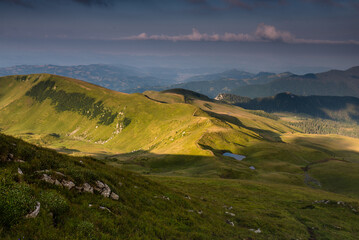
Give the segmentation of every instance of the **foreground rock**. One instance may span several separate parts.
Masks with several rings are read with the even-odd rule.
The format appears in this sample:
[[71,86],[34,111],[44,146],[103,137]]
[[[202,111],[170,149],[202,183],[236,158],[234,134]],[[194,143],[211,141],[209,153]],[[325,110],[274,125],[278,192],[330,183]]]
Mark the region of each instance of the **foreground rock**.
[[41,206],[40,202],[36,202],[37,205],[36,206],[35,210],[32,212],[26,215],[25,218],[36,218],[40,211]]

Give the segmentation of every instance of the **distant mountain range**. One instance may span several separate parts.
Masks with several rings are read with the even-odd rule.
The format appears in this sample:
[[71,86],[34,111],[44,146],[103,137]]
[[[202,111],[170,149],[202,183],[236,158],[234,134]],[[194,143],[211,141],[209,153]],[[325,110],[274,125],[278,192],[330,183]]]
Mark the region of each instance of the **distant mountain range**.
[[168,85],[170,80],[155,77],[137,68],[123,65],[119,66],[100,64],[94,64],[90,65],[67,66],[47,65],[22,65],[4,68],[0,68],[0,76],[34,74],[44,73],[55,74],[78,79],[82,80],[108,88],[119,91],[127,92],[126,89],[134,89],[153,86],[164,85]]
[[284,93],[281,93],[271,97],[257,98],[252,99],[231,94],[221,94],[216,97],[216,100],[218,100],[236,105],[247,109],[258,110],[263,110],[267,112],[286,112],[303,114],[326,119],[346,121],[359,121],[359,98],[353,97],[331,96],[299,96],[288,92]]
[[285,76],[264,84],[258,84],[242,86],[232,90],[231,93],[242,96],[252,97],[250,98],[271,96],[283,92],[290,92],[294,94],[307,96],[311,95],[332,96],[350,96],[359,97],[359,67],[354,67],[345,71],[333,70],[316,74],[295,75]]
[[213,98],[220,93],[228,93],[235,89],[239,87],[248,85],[255,84],[267,83],[276,79],[292,75],[292,73],[284,73],[278,74],[266,72],[262,72],[255,74],[235,69],[230,70],[219,73],[194,76],[187,79],[185,83],[176,84],[172,85],[156,87],[149,88],[135,89],[142,91],[153,90],[160,91],[168,89],[177,88],[181,88],[197,92],[208,96]]
[[176,88],[181,88],[197,92],[213,98],[221,93],[228,93],[252,98],[261,97],[272,96],[282,92],[290,92],[294,94],[306,96],[312,95],[325,96],[350,96],[359,97],[359,67],[354,67],[345,71],[335,70],[315,74],[311,73],[303,75],[296,75],[289,72],[279,73],[261,72],[257,74],[247,72],[234,69],[225,71],[218,73],[213,73],[216,69],[185,69],[163,68],[145,68],[141,69],[124,65],[117,65],[94,64],[90,65],[67,66],[45,65],[23,65],[4,68],[0,68],[0,76],[43,73],[56,74],[82,80],[114,90],[129,93],[142,92],[150,90],[161,91]]

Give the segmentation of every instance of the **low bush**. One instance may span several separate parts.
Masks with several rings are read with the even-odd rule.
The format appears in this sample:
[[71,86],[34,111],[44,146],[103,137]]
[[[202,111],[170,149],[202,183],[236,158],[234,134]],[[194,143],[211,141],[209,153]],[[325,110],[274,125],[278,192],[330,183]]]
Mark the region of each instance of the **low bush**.
[[4,227],[9,227],[16,223],[34,209],[36,202],[32,194],[32,191],[28,185],[22,184],[12,182],[8,174],[1,174],[0,179],[0,224]]

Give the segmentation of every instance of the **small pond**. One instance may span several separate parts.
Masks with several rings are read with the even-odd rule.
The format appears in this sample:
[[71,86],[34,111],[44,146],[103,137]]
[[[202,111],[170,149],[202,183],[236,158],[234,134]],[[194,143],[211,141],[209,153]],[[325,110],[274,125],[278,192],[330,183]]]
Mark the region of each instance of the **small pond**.
[[224,153],[223,156],[226,156],[231,157],[235,159],[240,161],[243,160],[246,156],[235,154],[228,152]]

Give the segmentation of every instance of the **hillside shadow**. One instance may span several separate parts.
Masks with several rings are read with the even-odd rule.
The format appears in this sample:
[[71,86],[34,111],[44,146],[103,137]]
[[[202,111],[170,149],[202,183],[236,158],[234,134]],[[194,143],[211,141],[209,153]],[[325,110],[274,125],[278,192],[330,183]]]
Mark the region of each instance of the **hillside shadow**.
[[[257,139],[261,139],[262,138],[270,141],[281,142],[282,142],[280,135],[280,134],[277,133],[269,130],[258,129],[260,128],[249,127],[245,125],[237,118],[230,115],[225,114],[221,114],[210,111],[208,111],[202,110],[204,111],[210,116],[215,118],[221,121],[225,124],[231,128],[233,127],[227,123],[230,123],[239,127],[245,128],[254,132],[261,136],[261,138],[257,138]],[[254,136],[247,134],[249,136],[253,138]],[[242,132],[245,134],[247,133]]]
[[[246,102],[233,104],[247,109],[254,110],[261,110],[272,113],[275,112],[288,112],[298,114],[306,114],[312,117],[317,117],[332,120],[351,120],[359,123],[359,98],[344,96],[299,96],[289,93],[280,93],[273,97],[261,98],[256,98]],[[333,116],[327,113],[329,112],[334,112]]]
[[251,171],[245,162],[236,160],[236,159],[230,157],[222,156],[222,153],[230,151],[226,150],[216,150],[213,156],[183,155],[185,154],[155,154],[148,151],[141,150],[136,152],[111,155],[109,155],[103,159],[113,165],[120,165],[122,168],[144,174],[187,176],[198,177],[215,177],[231,179],[247,179],[254,175],[255,173]]

